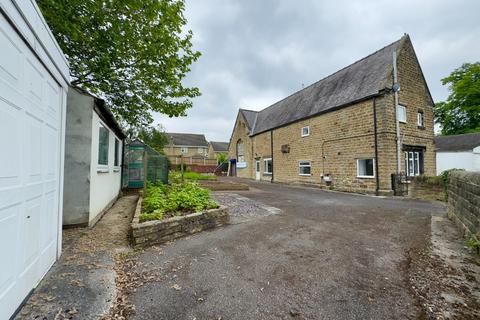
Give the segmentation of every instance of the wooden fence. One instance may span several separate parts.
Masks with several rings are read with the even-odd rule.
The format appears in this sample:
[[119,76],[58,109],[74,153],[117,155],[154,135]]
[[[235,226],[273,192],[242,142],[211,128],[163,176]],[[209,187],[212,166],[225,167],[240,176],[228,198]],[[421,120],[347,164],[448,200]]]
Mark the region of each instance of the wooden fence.
[[[215,159],[200,158],[188,157],[183,157],[183,162],[186,165],[190,165],[211,166],[216,166],[217,164],[217,160]],[[169,160],[172,165],[177,165],[181,163],[182,163],[182,160],[180,156],[168,156]]]

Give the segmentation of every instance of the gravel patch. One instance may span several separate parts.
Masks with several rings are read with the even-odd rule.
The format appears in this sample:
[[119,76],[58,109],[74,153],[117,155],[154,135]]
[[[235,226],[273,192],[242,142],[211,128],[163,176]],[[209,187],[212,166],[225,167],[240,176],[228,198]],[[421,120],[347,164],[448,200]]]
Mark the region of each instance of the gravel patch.
[[282,210],[248,198],[234,193],[228,193],[216,192],[211,195],[221,205],[227,206],[229,210],[230,219],[230,223],[233,224],[241,223],[255,219],[281,213]]

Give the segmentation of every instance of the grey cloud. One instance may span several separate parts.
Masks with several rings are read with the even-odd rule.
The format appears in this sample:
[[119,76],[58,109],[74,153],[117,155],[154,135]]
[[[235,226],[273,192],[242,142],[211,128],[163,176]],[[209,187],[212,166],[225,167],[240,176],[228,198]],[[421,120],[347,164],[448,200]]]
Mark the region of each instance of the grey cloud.
[[196,99],[187,117],[173,119],[155,114],[155,120],[163,125],[168,131],[205,133],[208,139],[217,141],[229,139],[238,108],[242,107],[259,110],[296,91],[336,71],[409,33],[411,37],[431,91],[435,101],[444,100],[448,93],[447,89],[441,85],[440,79],[465,62],[479,61],[480,47],[479,1],[440,1],[436,0],[378,1],[288,1],[274,0],[258,1],[189,0],[187,4],[186,16],[194,35],[194,46],[204,54],[193,67],[185,83],[200,87],[203,96]]

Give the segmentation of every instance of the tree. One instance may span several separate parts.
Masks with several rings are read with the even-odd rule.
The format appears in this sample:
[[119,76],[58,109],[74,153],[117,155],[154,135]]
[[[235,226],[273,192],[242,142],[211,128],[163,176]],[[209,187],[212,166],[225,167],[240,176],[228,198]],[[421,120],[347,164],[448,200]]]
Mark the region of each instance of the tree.
[[220,164],[225,163],[228,159],[228,155],[225,153],[219,153],[217,156],[217,160],[218,164]]
[[73,84],[84,88],[104,98],[114,114],[120,117],[123,123],[130,126],[147,125],[153,121],[151,112],[158,112],[171,116],[181,116],[186,114],[186,110],[192,106],[192,98],[201,95],[197,87],[186,87],[181,83],[190,69],[190,65],[199,58],[200,53],[192,49],[192,32],[183,30],[187,20],[183,17],[184,0],[117,0],[113,1],[97,0],[36,0],[52,31],[68,60]]
[[445,102],[440,102],[436,103],[435,112],[435,121],[442,126],[442,135],[449,135],[473,132],[480,132],[480,62],[475,63],[466,63],[456,69],[447,77],[441,80],[443,85],[449,85],[450,94]]
[[163,149],[169,142],[167,134],[162,130],[164,129],[160,126],[154,127],[150,126],[146,127],[142,127],[135,133],[130,129],[130,134],[135,136],[154,149],[158,152],[164,154],[164,150]]

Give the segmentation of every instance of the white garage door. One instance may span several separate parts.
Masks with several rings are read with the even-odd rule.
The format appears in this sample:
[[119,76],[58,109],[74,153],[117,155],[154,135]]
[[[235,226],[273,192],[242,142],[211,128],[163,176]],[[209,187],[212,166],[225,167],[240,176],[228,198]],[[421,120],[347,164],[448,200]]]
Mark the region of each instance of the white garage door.
[[0,319],[8,319],[56,260],[57,246],[59,185],[59,161],[61,146],[61,123],[62,89],[18,35],[4,17],[0,13],[0,207]]

